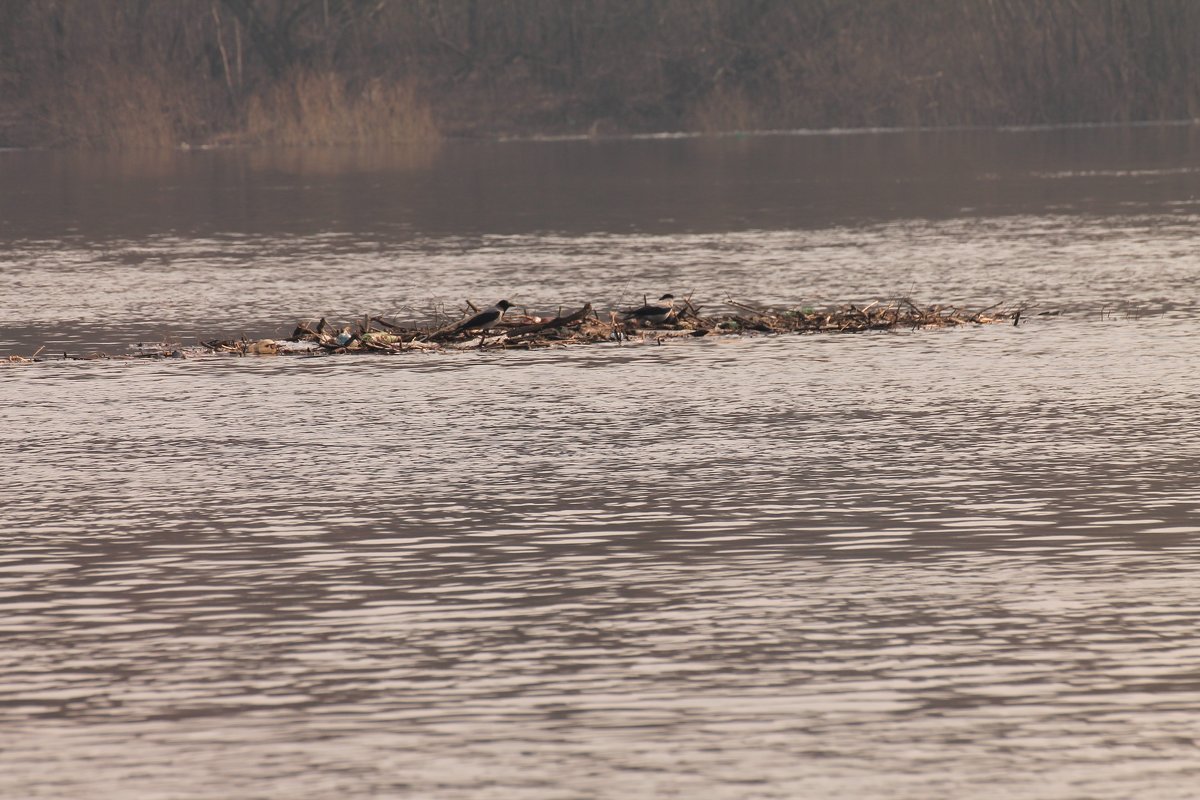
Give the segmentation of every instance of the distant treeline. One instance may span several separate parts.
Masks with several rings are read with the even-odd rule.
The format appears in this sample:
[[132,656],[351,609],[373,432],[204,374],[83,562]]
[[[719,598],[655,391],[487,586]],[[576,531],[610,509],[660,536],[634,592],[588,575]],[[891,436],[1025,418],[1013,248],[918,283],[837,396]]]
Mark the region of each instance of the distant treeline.
[[183,142],[378,143],[460,135],[887,126],[925,126],[1097,122],[1200,117],[1200,1],[1190,0],[0,0],[0,144],[158,148]]

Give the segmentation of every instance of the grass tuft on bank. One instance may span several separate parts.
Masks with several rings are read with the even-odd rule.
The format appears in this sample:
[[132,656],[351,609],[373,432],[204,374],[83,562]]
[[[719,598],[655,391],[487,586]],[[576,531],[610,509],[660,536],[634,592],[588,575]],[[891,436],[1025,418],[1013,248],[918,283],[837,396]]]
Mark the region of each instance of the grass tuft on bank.
[[430,106],[420,98],[411,83],[389,83],[376,79],[357,86],[335,73],[302,71],[293,73],[261,94],[250,98],[246,110],[244,127],[237,138],[248,143],[290,146],[381,145],[437,140],[439,134]]

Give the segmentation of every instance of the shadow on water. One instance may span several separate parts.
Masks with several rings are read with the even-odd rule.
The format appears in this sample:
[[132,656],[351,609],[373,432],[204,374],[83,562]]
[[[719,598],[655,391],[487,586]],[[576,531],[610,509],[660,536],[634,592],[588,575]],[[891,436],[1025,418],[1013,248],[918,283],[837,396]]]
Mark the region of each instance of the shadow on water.
[[904,132],[699,139],[472,142],[464,141],[395,149],[276,149],[212,150],[109,155],[13,151],[0,153],[0,179],[8,189],[0,197],[0,238],[12,241],[72,238],[91,244],[172,234],[191,237],[227,234],[310,236],[317,232],[368,233],[378,242],[401,242],[423,237],[613,232],[666,234],[818,228],[900,219],[1057,213],[1123,213],[1139,205],[1181,203],[1194,211],[1200,156],[1195,126],[1008,131]]

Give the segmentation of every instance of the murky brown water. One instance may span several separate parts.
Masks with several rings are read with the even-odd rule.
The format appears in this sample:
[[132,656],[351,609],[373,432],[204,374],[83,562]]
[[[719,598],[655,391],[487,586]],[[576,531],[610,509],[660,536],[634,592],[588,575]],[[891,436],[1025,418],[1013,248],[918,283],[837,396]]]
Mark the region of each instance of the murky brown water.
[[727,295],[767,302],[814,303],[907,295],[942,302],[1032,301],[1064,313],[1011,326],[856,336],[786,337],[544,352],[324,359],[210,359],[163,363],[68,362],[0,369],[0,796],[69,798],[590,797],[1193,798],[1200,776],[1200,377],[1198,129],[1163,128],[450,145],[422,154],[179,153],[154,161],[0,152],[0,351],[117,349],[145,337],[287,332],[297,316],[398,312],[420,318],[437,304],[512,296],[531,306],[627,302],[671,288],[718,306]]

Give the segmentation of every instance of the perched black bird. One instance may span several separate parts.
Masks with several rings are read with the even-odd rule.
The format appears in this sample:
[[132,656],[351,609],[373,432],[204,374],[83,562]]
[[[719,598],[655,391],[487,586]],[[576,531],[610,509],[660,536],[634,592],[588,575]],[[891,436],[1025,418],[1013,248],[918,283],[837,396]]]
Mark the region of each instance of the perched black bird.
[[457,326],[452,332],[459,333],[474,330],[484,331],[495,326],[503,319],[504,313],[513,306],[509,301],[502,299],[492,307],[479,313]]
[[657,325],[662,323],[675,316],[674,296],[668,293],[663,295],[653,304],[648,304],[625,313],[625,319],[634,319],[640,323],[645,322]]

